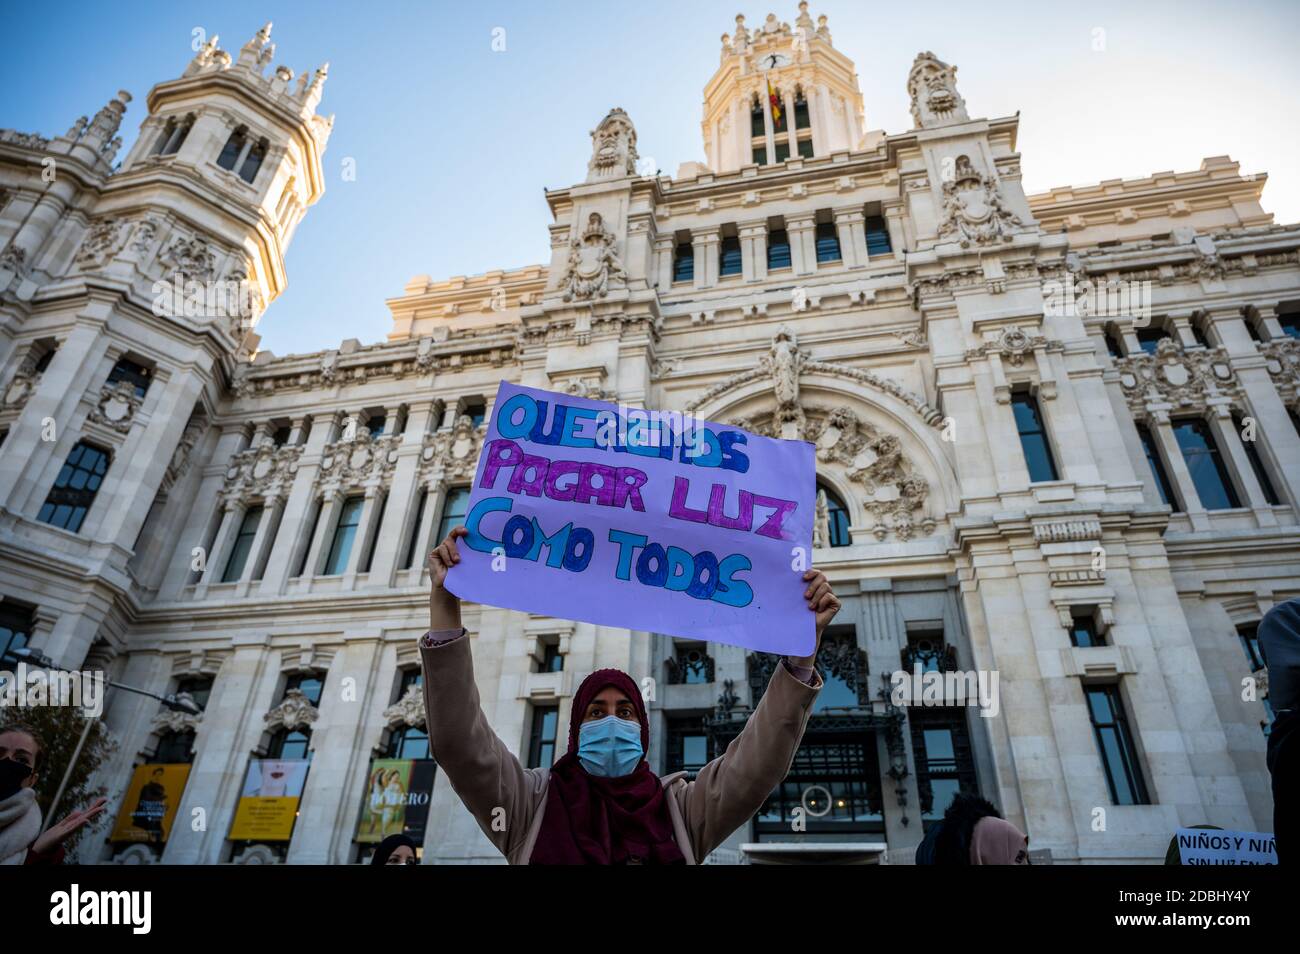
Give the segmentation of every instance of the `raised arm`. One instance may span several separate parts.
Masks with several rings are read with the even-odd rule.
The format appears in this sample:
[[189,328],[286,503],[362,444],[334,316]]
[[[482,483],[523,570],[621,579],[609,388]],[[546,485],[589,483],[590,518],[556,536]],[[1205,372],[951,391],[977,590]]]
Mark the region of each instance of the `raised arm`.
[[823,573],[812,569],[804,575],[805,595],[810,611],[816,612],[816,644],[811,656],[785,659],[778,665],[759,704],[737,736],[722,755],[709,762],[687,786],[683,812],[697,862],[701,860],[757,812],[774,789],[784,780],[800,743],[816,697],[824,682],[814,668],[817,651],[825,628],[841,606]]
[[432,585],[430,601],[430,633],[421,642],[423,688],[430,753],[485,834],[503,854],[507,854],[524,839],[546,777],[544,771],[525,769],[493,731],[483,713],[474,677],[470,646],[461,626],[459,600],[444,587],[447,571],[460,560],[455,541],[467,531],[458,526],[431,552],[428,563]]

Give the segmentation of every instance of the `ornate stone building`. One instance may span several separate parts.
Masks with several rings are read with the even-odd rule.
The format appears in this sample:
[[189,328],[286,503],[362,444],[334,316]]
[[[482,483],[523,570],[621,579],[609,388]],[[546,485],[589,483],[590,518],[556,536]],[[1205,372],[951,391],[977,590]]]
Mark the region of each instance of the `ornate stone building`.
[[[252,326],[285,286],[284,252],[302,216],[324,191],[321,158],[333,122],[316,113],[327,68],[299,76],[272,64],[268,25],[233,57],[211,41],[179,77],[152,88],[137,145],[115,165],[126,93],[58,138],[0,131],[0,652],[28,645],[67,667],[105,667],[122,684],[205,700],[202,716],[178,714],[130,692],[111,694],[106,718],[121,746],[104,779],[120,795],[138,763],[192,763],[166,846],[88,844],[85,860],[346,863],[365,856],[356,836],[372,758],[423,755],[415,641],[428,624],[423,553],[461,513],[498,380],[672,410],[816,443],[820,493],[815,557],[845,604],[821,652],[827,686],[786,785],[711,861],[905,861],[958,786],[980,791],[1057,863],[1158,861],[1180,824],[1268,831],[1272,811],[1263,753],[1269,711],[1252,626],[1273,603],[1300,594],[1300,418],[1300,226],[1278,226],[1259,204],[1265,179],[1216,156],[1196,169],[1025,195],[1015,117],[973,118],[950,66],[926,51],[905,78],[914,128],[892,133],[868,129],[853,64],[802,2],[794,24],[737,20],[704,91],[703,155],[672,177],[640,174],[633,120],[615,108],[595,127],[584,181],[549,191],[551,261],[531,267],[442,280],[418,275],[393,299],[389,340],[279,358],[257,348]],[[586,672],[614,665],[653,685],[653,767],[689,770],[723,749],[761,693],[773,661],[732,648],[475,606],[466,611],[486,713],[506,744],[535,765],[562,749],[571,693]],[[228,838],[249,758],[312,757],[291,840],[261,843]],[[912,669],[997,674],[997,710],[891,700],[888,675]],[[434,778],[425,839],[425,861],[489,861],[496,856],[441,775]],[[248,306],[158,313],[156,282],[240,283]],[[1139,289],[1120,304],[1076,289]]]

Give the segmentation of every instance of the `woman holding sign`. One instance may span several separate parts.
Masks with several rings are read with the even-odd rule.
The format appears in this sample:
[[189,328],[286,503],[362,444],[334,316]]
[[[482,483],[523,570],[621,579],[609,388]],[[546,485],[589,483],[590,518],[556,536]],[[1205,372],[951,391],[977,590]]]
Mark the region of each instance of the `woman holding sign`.
[[[421,640],[426,716],[431,752],[486,835],[512,864],[696,864],[753,816],[788,772],[823,680],[814,669],[815,656],[784,659],[741,734],[691,782],[681,772],[659,779],[648,766],[649,721],[640,690],[630,675],[610,668],[588,675],[573,698],[567,753],[549,768],[526,769],[491,730],[478,702],[469,642],[461,625],[459,599],[443,586],[449,569],[461,560],[456,541],[468,531],[458,526],[431,552],[428,563],[431,576],[430,630]],[[804,598],[816,618],[817,642],[840,606],[822,572],[811,570],[803,574]]]

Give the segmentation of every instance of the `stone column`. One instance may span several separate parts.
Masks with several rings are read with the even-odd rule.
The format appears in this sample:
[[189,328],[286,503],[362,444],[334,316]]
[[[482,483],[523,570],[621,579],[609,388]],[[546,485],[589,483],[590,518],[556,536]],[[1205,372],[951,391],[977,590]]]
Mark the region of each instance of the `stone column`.
[[785,111],[787,144],[789,149],[789,159],[798,157],[797,146],[797,133],[795,113],[793,88],[788,87],[780,91]]
[[742,259],[743,279],[747,282],[759,282],[765,280],[767,275],[767,225],[765,219],[739,223],[738,227],[742,249]]
[[905,211],[900,201],[896,204],[886,206],[883,210],[886,225],[890,236],[891,250],[895,256],[901,256],[908,245],[905,227]]
[[675,236],[671,235],[659,236],[655,239],[655,249],[657,260],[657,286],[663,295],[670,290],[672,285],[675,250]]
[[764,74],[760,95],[763,103],[764,125],[766,160],[764,164],[771,164],[775,162],[775,134],[767,78]]
[[1234,472],[1244,499],[1240,501],[1241,506],[1252,509],[1259,527],[1277,527],[1277,519],[1265,497],[1254,470],[1247,456],[1242,439],[1235,426],[1229,405],[1220,404],[1213,407],[1209,422],[1221,452],[1229,464],[1229,471]]
[[266,635],[237,633],[232,639],[231,651],[214,680],[212,693],[196,735],[195,760],[161,861],[166,864],[214,864],[220,862],[243,784],[251,752],[259,745],[264,725],[262,714],[269,709],[279,675]]
[[716,227],[693,231],[692,235],[695,260],[694,288],[699,289],[711,288],[717,284],[719,276],[719,258],[720,230]]
[[206,567],[194,590],[194,600],[203,601],[211,584],[220,582],[230,547],[238,531],[244,508],[238,500],[231,498],[224,501],[221,522],[210,552],[207,556]]
[[323,563],[328,554],[329,541],[332,541],[344,498],[343,494],[337,488],[322,493],[320,514],[316,524],[314,539],[310,542],[307,561],[302,575],[309,578],[319,575],[323,569]]
[[1168,406],[1151,410],[1149,429],[1153,437],[1160,445],[1163,458],[1193,529],[1199,531],[1211,530],[1210,522],[1173,431]]
[[384,515],[390,529],[381,528],[381,536],[377,542],[368,580],[370,586],[390,587],[398,559],[404,555],[411,534],[419,531],[411,525],[420,489],[417,479],[424,437],[428,430],[435,408],[432,401],[411,409],[390,485],[390,492]]
[[844,265],[851,269],[864,267],[868,260],[865,238],[865,216],[859,206],[833,209],[833,215],[841,250]]
[[[101,336],[102,323],[109,317],[107,307],[94,302],[86,309],[95,316],[88,320],[79,320],[62,342],[5,438],[4,452],[0,454],[0,506],[14,514],[37,510],[49,488],[40,486],[41,476],[54,455],[64,458],[79,438],[66,427],[86,389],[86,381],[93,379],[105,352],[105,342]],[[47,419],[53,422],[54,440],[45,440]]]
[[377,695],[387,701],[386,687],[392,679],[382,677],[378,666],[382,643],[378,636],[349,637],[344,648],[333,659],[322,691],[318,719],[312,724],[312,762],[285,862],[292,864],[347,864],[377,730],[372,718]]
[[[260,590],[267,595],[283,593],[291,573],[296,569],[304,549],[312,546],[313,540],[303,540],[303,535],[311,530],[308,522],[313,516],[315,489],[323,448],[330,439],[334,421],[333,414],[324,414],[314,419],[310,434],[298,461],[298,467],[284,507],[284,516],[267,561]],[[294,423],[295,434],[290,437],[301,436],[302,426],[298,421]]]
[[793,271],[796,276],[804,276],[814,274],[816,270],[815,239],[815,213],[801,213],[786,216],[786,227],[790,239]]

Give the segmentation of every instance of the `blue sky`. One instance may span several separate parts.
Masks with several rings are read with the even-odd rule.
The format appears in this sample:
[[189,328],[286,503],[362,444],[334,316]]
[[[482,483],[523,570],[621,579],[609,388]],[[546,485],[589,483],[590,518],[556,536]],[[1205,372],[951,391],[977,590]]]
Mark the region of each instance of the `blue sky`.
[[[754,27],[770,12],[792,24],[798,12],[795,0],[757,7],[727,2],[340,3],[225,0],[217,3],[29,4],[3,0],[0,79],[6,92],[0,126],[49,135],[63,133],[78,115],[91,115],[120,87],[134,95],[122,132],[130,148],[152,84],[179,75],[190,58],[193,29],[216,33],[232,55],[267,19],[274,22],[275,61],[298,71],[331,62],[321,111],[337,115],[325,161],[327,192],[302,223],[288,254],[289,287],[261,321],[262,347],[281,355],[332,347],[344,338],[383,341],[391,321],[385,303],[416,273],[441,278],[547,261],[549,250],[543,186],[560,187],[582,180],[590,147],[588,132],[613,105],[623,106],[637,125],[640,152],[671,175],[682,161],[704,159],[699,127],[703,86],[718,64],[719,36],[732,30],[737,11]],[[1024,180],[1028,190],[1197,167],[1204,156],[1230,154],[1248,172],[1270,173],[1263,204],[1281,222],[1300,222],[1300,164],[1296,160],[1300,4],[1289,2],[900,3],[812,2],[811,15],[826,14],[836,47],[856,61],[869,127],[899,133],[911,128],[904,82],[914,55],[925,48],[959,67],[958,85],[974,117],[1020,113]],[[345,157],[356,160],[356,181],[341,178]],[[505,52],[492,51],[493,29],[504,28]]]

